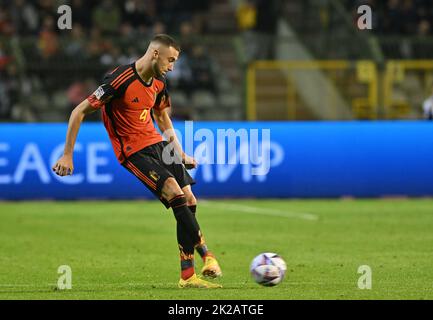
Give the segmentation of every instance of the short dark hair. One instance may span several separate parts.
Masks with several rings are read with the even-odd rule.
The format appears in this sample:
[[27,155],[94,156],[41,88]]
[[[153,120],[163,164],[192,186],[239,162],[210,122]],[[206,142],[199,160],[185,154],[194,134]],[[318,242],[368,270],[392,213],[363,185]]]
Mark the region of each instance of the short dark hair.
[[156,34],[151,41],[152,42],[157,42],[164,45],[168,47],[170,47],[170,46],[174,48],[178,51],[180,52],[181,51],[180,46],[173,38],[166,34]]

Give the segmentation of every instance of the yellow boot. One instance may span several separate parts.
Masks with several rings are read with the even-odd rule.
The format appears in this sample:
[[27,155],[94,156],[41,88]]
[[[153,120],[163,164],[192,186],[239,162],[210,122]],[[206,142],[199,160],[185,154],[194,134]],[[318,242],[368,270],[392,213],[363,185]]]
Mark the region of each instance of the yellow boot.
[[206,288],[210,289],[217,288],[222,288],[222,286],[221,285],[212,283],[204,280],[197,277],[194,273],[191,277],[185,280],[181,278],[179,281],[178,286],[180,288]]
[[201,271],[202,275],[206,277],[213,278],[221,277],[222,276],[222,272],[220,267],[215,257],[211,256],[207,256],[205,259],[205,262],[203,267]]

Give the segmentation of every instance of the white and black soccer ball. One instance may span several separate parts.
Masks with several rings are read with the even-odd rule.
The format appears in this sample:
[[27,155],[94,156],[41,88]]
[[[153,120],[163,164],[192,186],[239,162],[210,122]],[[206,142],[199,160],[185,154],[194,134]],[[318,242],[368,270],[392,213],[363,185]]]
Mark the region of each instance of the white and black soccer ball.
[[261,285],[266,286],[274,286],[280,283],[284,278],[287,268],[286,264],[282,257],[275,253],[271,253],[262,253],[256,256],[253,260],[250,266],[250,272],[255,282]]

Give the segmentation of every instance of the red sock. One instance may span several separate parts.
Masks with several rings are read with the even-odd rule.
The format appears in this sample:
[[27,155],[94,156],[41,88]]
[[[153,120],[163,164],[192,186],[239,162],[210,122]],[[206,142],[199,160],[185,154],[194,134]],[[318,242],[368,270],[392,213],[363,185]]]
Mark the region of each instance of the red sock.
[[180,252],[181,272],[181,277],[184,281],[185,280],[189,278],[195,273],[194,264],[194,254],[186,254],[183,250],[182,246],[180,245],[179,244]]
[[182,269],[181,272],[181,277],[183,280],[187,280],[188,279],[193,275],[194,275],[195,272],[194,267],[188,267],[190,268]]

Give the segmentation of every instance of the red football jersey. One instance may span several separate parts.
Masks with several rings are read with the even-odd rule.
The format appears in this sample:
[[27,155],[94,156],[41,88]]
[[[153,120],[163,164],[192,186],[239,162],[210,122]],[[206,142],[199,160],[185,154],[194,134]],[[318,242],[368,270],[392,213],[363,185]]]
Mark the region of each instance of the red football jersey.
[[153,107],[160,110],[170,106],[170,99],[166,87],[165,80],[158,78],[153,78],[151,82],[147,84],[142,80],[138,74],[134,63],[129,65],[119,67],[105,76],[102,85],[92,94],[87,98],[91,105],[96,109],[102,108],[102,116],[105,127],[108,133],[117,158],[122,163],[131,155],[144,148],[151,145],[162,141],[163,139],[161,135],[154,126],[150,112]]

